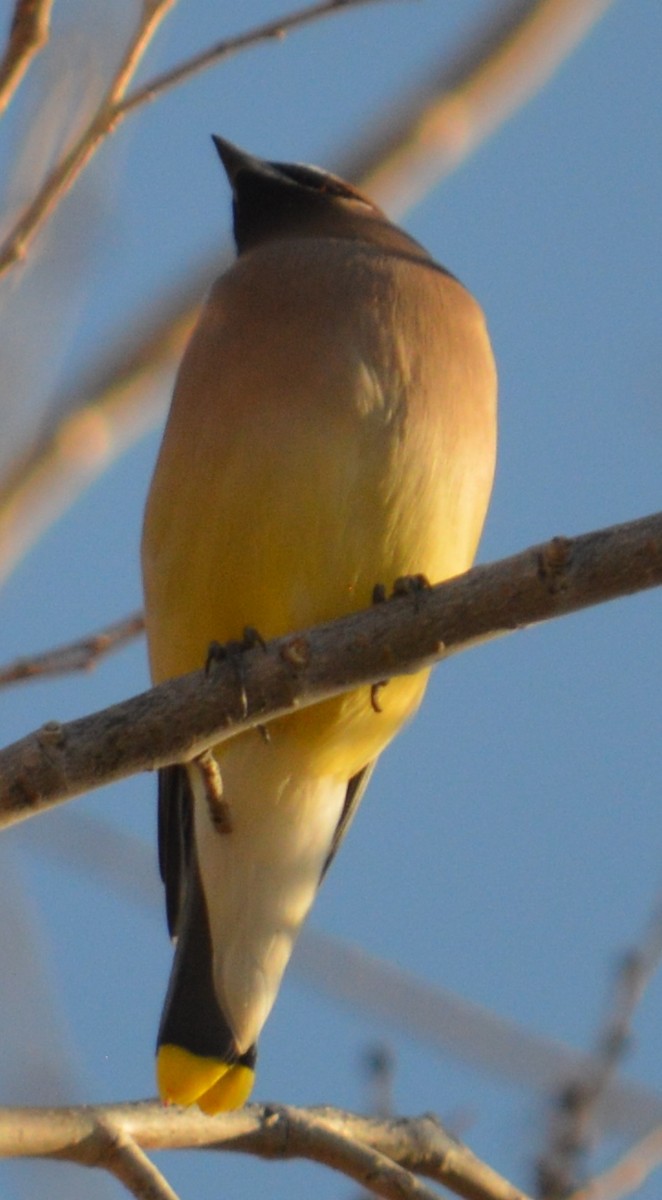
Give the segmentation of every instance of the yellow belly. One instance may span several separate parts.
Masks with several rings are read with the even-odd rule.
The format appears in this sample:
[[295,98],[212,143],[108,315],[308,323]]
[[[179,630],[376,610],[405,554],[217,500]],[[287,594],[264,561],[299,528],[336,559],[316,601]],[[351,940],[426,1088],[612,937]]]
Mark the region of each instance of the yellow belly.
[[[442,574],[439,558],[418,545],[406,556],[396,544],[391,548],[373,512],[361,537],[359,512],[339,513],[343,505],[320,504],[311,480],[296,479],[291,472],[287,488],[261,489],[247,478],[243,483],[244,504],[233,509],[229,496],[216,494],[219,520],[201,523],[194,495],[181,497],[176,536],[166,534],[146,576],[148,581],[147,619],[152,673],[156,682],[202,667],[211,642],[238,639],[246,626],[253,626],[265,640],[369,606],[375,583],[383,583],[388,590],[400,574],[423,572],[435,578]],[[379,696],[382,712],[375,712],[367,686],[269,725],[273,752],[294,737],[300,766],[307,747],[315,774],[335,774],[347,779],[376,757],[421,701],[428,672],[391,681]],[[246,460],[255,463],[255,445]]]

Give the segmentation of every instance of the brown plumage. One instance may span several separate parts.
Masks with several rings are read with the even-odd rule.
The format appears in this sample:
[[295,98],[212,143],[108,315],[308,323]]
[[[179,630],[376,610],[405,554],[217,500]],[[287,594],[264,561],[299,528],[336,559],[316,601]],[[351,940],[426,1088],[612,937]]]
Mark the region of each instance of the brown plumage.
[[[264,163],[216,139],[233,188],[238,259],[214,286],[181,368],[146,511],[143,552],[148,639],[153,676],[156,682],[202,666],[210,642],[236,639],[249,624],[268,638],[368,606],[374,585],[421,572],[434,583],[465,570],[473,559],[489,499],[494,465],[496,379],[481,310],[460,283],[353,187],[314,168]],[[250,1086],[257,1038],[273,1002],[297,932],[375,759],[421,701],[426,672],[392,681],[380,695],[381,713],[375,712],[366,688],[271,723],[268,743],[254,730],[223,744],[216,752],[234,828],[220,835],[211,822],[196,766],[164,772],[161,785],[162,867],[177,950],[159,1038],[159,1078],[163,1096],[214,1111],[243,1102]]]

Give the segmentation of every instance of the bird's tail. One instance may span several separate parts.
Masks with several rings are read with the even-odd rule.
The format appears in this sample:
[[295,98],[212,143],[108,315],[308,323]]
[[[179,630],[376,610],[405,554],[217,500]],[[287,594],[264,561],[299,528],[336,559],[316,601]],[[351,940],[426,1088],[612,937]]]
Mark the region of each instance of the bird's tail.
[[257,1040],[274,1001],[295,940],[316,893],[322,875],[347,822],[348,787],[341,777],[317,775],[308,768],[307,747],[299,752],[299,769],[295,770],[297,745],[286,739],[266,743],[259,736],[235,738],[222,757],[223,794],[232,820],[228,831],[216,828],[202,777],[195,769],[164,779],[161,791],[161,868],[167,884],[170,927],[177,945],[158,1038],[157,1074],[161,1095],[166,1101],[198,1105],[203,1111],[212,1112],[239,1106],[247,1099],[253,1080]]
[[177,947],[157,1040],[157,1081],[160,1095],[164,1102],[185,1105],[196,1103],[202,1111],[211,1114],[236,1108],[244,1104],[253,1088],[256,1046],[240,1054],[228,1022],[220,1007],[215,994],[212,972],[213,959],[209,924],[197,863],[191,862],[189,870],[183,909],[178,926]]

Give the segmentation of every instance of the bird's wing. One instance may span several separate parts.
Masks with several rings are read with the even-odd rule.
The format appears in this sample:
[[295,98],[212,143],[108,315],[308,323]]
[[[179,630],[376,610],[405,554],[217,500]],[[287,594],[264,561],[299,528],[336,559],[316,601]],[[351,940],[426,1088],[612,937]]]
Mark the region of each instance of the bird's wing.
[[324,863],[320,877],[320,885],[324,878],[339,847],[353,819],[376,764],[375,759],[349,780],[343,807],[328,854]]
[[[158,853],[160,874],[165,887],[167,924],[170,936],[176,938],[184,899],[188,869],[191,861],[192,835],[192,796],[186,768],[178,764],[158,770]],[[330,848],[320,875],[320,884],[324,878],[351,823],[376,765],[374,760],[351,778],[348,784],[343,807]]]
[[193,802],[187,770],[180,764],[159,769],[158,778],[158,853],[160,874],[165,886],[167,923],[170,936],[176,938],[183,906],[192,849],[192,806]]

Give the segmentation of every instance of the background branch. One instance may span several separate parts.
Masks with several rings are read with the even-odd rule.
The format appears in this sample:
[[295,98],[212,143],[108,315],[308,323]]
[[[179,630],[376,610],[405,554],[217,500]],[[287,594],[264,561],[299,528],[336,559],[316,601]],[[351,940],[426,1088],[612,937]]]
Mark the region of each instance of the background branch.
[[568,1196],[578,1188],[591,1146],[596,1139],[598,1123],[598,1109],[606,1091],[621,1065],[631,1045],[633,1020],[646,988],[659,966],[662,953],[662,906],[658,900],[644,936],[637,945],[623,954],[615,975],[610,1003],[592,1055],[580,1072],[566,1078],[553,1096],[550,1126],[550,1144],[537,1163],[538,1194],[542,1200],[552,1200],[559,1196]]
[[[361,947],[308,925],[299,936],[289,971],[306,986],[365,1017],[373,1031],[376,1020],[415,1039],[429,1053],[470,1065],[487,1077],[524,1090],[537,1100],[555,1095],[566,1080],[590,1075],[592,1056],[561,1041],[544,1036],[374,954]],[[161,918],[162,887],[155,868],[155,847],[105,819],[88,815],[81,806],[59,810],[57,822],[33,821],[21,828],[28,847],[81,881],[93,882],[95,889],[105,888],[139,910]],[[641,1138],[662,1123],[662,1095],[640,1084],[616,1076],[607,1080],[597,1103],[597,1116],[603,1130]],[[380,1116],[393,1115],[390,1110],[375,1113]]]
[[209,67],[214,66],[243,50],[256,47],[262,43],[275,40],[280,41],[288,34],[313,22],[342,11],[384,1],[380,0],[320,0],[305,7],[254,27],[236,36],[225,38],[198,54],[194,55],[155,77],[125,98],[117,107],[117,115],[123,117],[155,99]]
[[583,1186],[572,1192],[567,1200],[617,1200],[638,1191],[647,1178],[662,1165],[662,1127],[658,1127],[631,1147],[609,1168],[593,1177]]
[[226,662],[211,674],[197,672],[169,682],[97,714],[63,725],[54,721],[0,753],[0,826],[12,824],[63,800],[136,772],[190,759],[237,732],[361,685],[368,685],[427,666],[492,637],[662,583],[662,514],[569,539],[560,537],[500,562],[480,567],[425,592],[401,598],[303,632],[288,635],[243,655],[241,688],[234,664]]
[[366,189],[391,213],[400,214],[410,208],[469,156],[490,135],[538,92],[615,0],[508,0],[482,21],[454,55],[444,57],[442,65],[386,115],[375,130],[349,154],[343,168],[349,178],[361,178]]
[[24,257],[31,243],[92,157],[101,143],[117,125],[116,110],[149,44],[162,21],[177,0],[143,0],[139,21],[110,85],[95,114],[80,136],[50,171],[37,193],[25,208],[0,248],[0,277]]
[[329,14],[376,0],[327,0],[313,5],[299,13],[287,15],[274,22],[256,27],[235,38],[229,39],[152,81],[131,98],[126,99],[126,91],[141,61],[159,26],[178,0],[143,0],[141,15],[133,36],[111,83],[94,116],[81,135],[50,172],[38,192],[27,206],[0,248],[0,276],[22,259],[33,241],[105,139],[117,129],[127,115],[172,86],[203,68],[261,41],[283,37],[286,32]]
[[[396,99],[384,120],[370,122],[352,150],[339,156],[338,173],[361,184],[396,220],[433,185],[456,168],[488,136],[544,83],[609,4],[604,0],[509,0],[486,27],[483,22],[447,62],[447,48],[425,84]],[[121,453],[164,417],[169,388],[165,381],[175,369],[196,317],[198,306],[219,267],[219,249],[211,247],[185,281],[178,284],[147,320],[132,314],[111,355],[90,368],[53,406],[59,415],[54,426],[28,449],[0,488],[0,584],[34,542]],[[146,389],[151,372],[162,387]],[[314,5],[303,13],[336,6]],[[248,45],[250,34],[240,35]]]
[[137,612],[110,624],[94,633],[42,653],[20,658],[0,667],[0,687],[12,685],[24,681],[94,669],[105,655],[119,649],[144,630],[144,620],[141,612]]
[[7,44],[0,66],[0,117],[4,114],[33,60],[48,42],[52,0],[16,0]]

